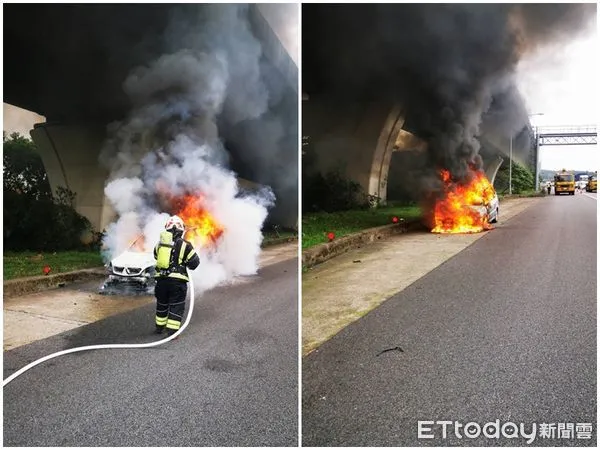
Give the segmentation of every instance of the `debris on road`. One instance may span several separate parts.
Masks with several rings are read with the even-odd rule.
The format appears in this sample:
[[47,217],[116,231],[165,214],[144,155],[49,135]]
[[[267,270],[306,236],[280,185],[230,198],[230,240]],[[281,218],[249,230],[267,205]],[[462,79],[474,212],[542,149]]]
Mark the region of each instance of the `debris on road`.
[[382,354],[387,352],[394,351],[404,352],[404,351],[401,347],[397,346],[395,347],[383,350],[375,356],[379,356]]

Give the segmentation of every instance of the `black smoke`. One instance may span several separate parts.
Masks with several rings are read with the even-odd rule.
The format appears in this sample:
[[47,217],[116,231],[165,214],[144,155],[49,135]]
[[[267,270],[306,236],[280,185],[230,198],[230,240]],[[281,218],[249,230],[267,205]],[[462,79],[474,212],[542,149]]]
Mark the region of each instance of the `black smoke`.
[[[291,80],[268,56],[267,43],[261,41],[266,35],[276,39],[268,24],[256,6],[242,5],[180,5],[171,12],[169,24],[164,35],[165,47],[173,52],[185,48],[200,49],[226,58],[229,76],[226,97],[221,111],[216,115],[219,138],[229,156],[229,165],[242,177],[257,183],[270,186],[273,190],[277,200],[268,220],[293,227],[297,218],[298,163],[298,129],[297,68],[293,65],[294,74]],[[278,14],[273,19],[286,23],[286,18]],[[287,62],[292,64],[289,55],[283,55]]]
[[526,109],[516,87],[515,72],[519,58],[545,44],[573,38],[594,24],[596,9],[595,4],[392,4],[330,5],[304,4],[302,17],[303,23],[303,90],[310,95],[326,95],[341,102],[349,98],[374,100],[393,98],[408,107],[405,128],[428,140],[427,168],[448,168],[455,179],[461,180],[468,174],[468,165],[481,166],[479,137],[482,133],[482,121],[486,132],[503,136],[519,134],[528,123]]
[[[252,192],[240,191],[239,175],[251,174],[251,181],[266,184],[264,178],[277,171],[283,172],[268,179],[281,205],[297,199],[296,188],[292,200],[285,198],[288,179],[297,176],[297,146],[281,145],[291,141],[297,142],[293,135],[297,122],[292,125],[286,122],[297,110],[297,90],[280,72],[282,66],[268,56],[279,43],[263,35],[270,30],[252,5],[178,5],[169,11],[168,23],[159,39],[161,43],[156,57],[131,69],[121,86],[131,104],[125,118],[111,124],[108,138],[100,159],[111,170],[105,193],[118,215],[118,220],[107,227],[104,243],[111,257],[125,250],[133,238],[142,234],[147,252],[169,214],[178,213],[191,227],[198,218],[179,210],[180,205],[204,209],[224,232],[213,249],[198,238],[192,240],[204,262],[202,273],[195,276],[199,287],[206,289],[235,276],[256,273],[264,222],[275,198],[271,189],[265,187]],[[239,139],[239,127],[255,131],[251,142]],[[288,160],[289,165],[277,166],[278,159]],[[245,161],[233,173],[230,167]],[[267,131],[264,123],[272,124]]]
[[[298,158],[297,119],[297,67],[293,77],[283,75],[270,56],[272,52],[256,30],[268,27],[254,4],[12,4],[5,6],[5,90],[13,103],[44,114],[49,122],[113,124],[108,130],[109,142],[103,159],[116,177],[139,171],[139,157],[148,151],[148,140],[142,135],[150,130],[164,141],[186,128],[187,133],[224,148],[230,166],[242,177],[272,187],[278,197],[272,219],[296,223]],[[226,61],[223,72],[228,74],[226,99],[212,112],[201,91],[214,91],[213,86],[204,87],[197,83],[201,72],[222,67],[220,61]],[[131,127],[117,131],[120,123],[124,123],[137,114],[136,123],[140,132],[130,136]],[[279,13],[271,18],[289,27],[290,19]],[[150,68],[161,77],[146,76]]]

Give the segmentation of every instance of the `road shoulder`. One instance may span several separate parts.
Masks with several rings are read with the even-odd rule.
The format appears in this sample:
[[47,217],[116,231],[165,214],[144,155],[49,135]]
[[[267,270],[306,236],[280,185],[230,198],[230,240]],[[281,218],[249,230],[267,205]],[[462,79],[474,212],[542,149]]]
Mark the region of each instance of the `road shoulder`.
[[[330,260],[305,272],[302,279],[302,347],[303,355],[308,354],[347,326],[367,313],[476,241],[494,230],[482,233],[446,235],[434,234],[424,231],[418,231],[394,236],[348,252]],[[496,226],[501,227],[510,219],[544,198],[520,198],[507,200],[501,202],[500,223]]]
[[[4,332],[3,349],[6,351],[98,321],[107,317],[126,312],[154,302],[154,296],[107,296],[98,294],[98,289],[103,279],[70,284],[64,287],[6,298],[3,303],[3,326]],[[298,256],[298,241],[265,247],[259,258],[259,267],[263,268]],[[249,277],[240,277],[231,282],[234,283],[251,281]]]

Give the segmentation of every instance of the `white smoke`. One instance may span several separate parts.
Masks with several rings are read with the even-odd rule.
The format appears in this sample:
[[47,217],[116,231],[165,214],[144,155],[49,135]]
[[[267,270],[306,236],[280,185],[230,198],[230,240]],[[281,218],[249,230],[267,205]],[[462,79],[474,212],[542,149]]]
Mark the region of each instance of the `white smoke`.
[[[118,220],[108,227],[104,243],[108,258],[113,258],[127,249],[142,234],[144,251],[152,251],[169,215],[178,213],[168,199],[188,194],[201,197],[203,207],[225,231],[214,246],[201,247],[194,243],[201,262],[193,277],[198,291],[207,290],[238,275],[256,274],[262,239],[261,227],[275,198],[269,189],[254,193],[241,195],[235,173],[226,168],[227,157],[219,138],[216,117],[225,109],[238,120],[257,117],[264,113],[268,104],[267,91],[259,75],[260,43],[254,38],[244,17],[244,7],[237,5],[222,5],[208,9],[210,17],[203,27],[172,26],[181,36],[170,41],[173,52],[161,56],[148,66],[136,68],[123,84],[135,107],[125,121],[111,125],[111,134],[101,158],[112,174],[104,192],[118,214]],[[176,40],[186,44],[183,49],[176,48]],[[211,32],[210,39],[206,39],[207,30]]]

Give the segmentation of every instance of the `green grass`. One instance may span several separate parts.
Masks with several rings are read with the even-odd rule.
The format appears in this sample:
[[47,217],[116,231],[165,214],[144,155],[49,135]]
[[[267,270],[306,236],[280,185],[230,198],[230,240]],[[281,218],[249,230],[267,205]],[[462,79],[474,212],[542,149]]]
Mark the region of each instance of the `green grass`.
[[[3,272],[4,280],[8,280],[22,277],[37,276],[44,275],[43,270],[44,266],[49,266],[51,270],[50,274],[54,274],[67,272],[90,268],[102,267],[104,264],[100,252],[80,251],[44,252],[5,252],[3,258]],[[280,231],[278,236],[276,232],[266,232],[264,240],[265,243],[282,238],[291,238],[296,237],[296,233],[288,231]]]
[[44,266],[49,266],[51,270],[50,274],[60,273],[78,270],[86,268],[94,268],[103,266],[103,262],[99,252],[81,251],[63,251],[52,253],[30,252],[5,252],[3,256],[3,262],[4,266],[3,270],[4,280],[32,276],[44,275],[43,270]]
[[417,218],[421,216],[421,209],[417,206],[404,206],[402,207],[384,207],[366,210],[361,210],[345,211],[333,213],[311,213],[303,214],[302,223],[302,248],[308,248],[328,241],[326,234],[330,232],[335,233],[336,239],[365,229],[384,225],[391,224],[394,216],[407,220]]

